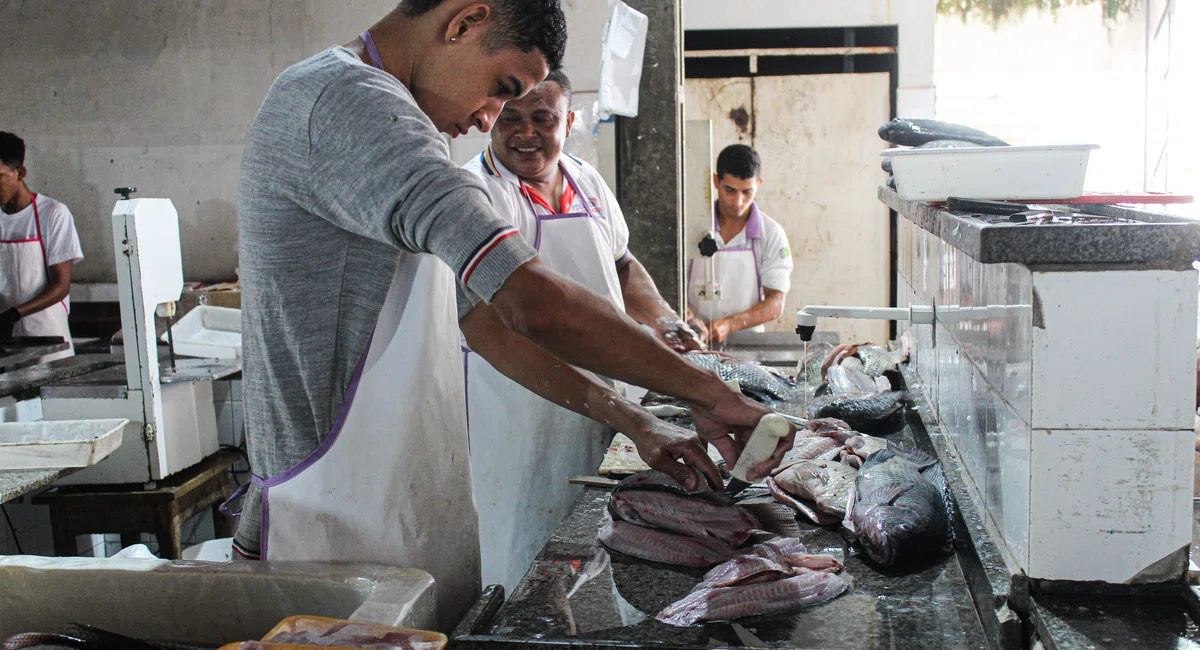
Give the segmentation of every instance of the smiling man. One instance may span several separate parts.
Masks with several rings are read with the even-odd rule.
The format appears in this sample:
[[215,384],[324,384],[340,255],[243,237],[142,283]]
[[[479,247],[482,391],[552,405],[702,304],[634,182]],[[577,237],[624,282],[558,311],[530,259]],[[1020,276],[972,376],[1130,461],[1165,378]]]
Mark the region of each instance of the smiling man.
[[[505,102],[520,97],[560,66],[565,46],[565,20],[558,0],[406,0],[352,43],[328,49],[283,71],[270,90],[246,138],[239,191],[246,423],[253,476],[234,544],[239,556],[272,560],[362,562],[427,570],[436,580],[439,629],[450,630],[479,594],[479,541],[469,458],[456,301],[471,345],[527,388],[629,433],[650,465],[697,484],[684,463],[702,468],[711,481],[721,480],[697,433],[734,460],[765,410],[729,390],[718,378],[687,363],[595,294],[547,269],[515,228],[497,216],[481,180],[451,163],[441,132],[458,135],[470,127],[490,131]],[[661,422],[569,364],[642,385],[692,402],[697,434]],[[788,437],[759,469],[763,475],[792,443]],[[472,329],[480,313],[495,318],[494,326]]]
[[[558,70],[523,98],[508,102],[496,122],[489,147],[464,167],[483,178],[501,217],[515,225],[549,268],[595,291],[679,351],[700,348],[695,336],[661,297],[650,275],[628,249],[629,232],[619,204],[595,168],[562,151],[574,125],[569,78]],[[510,379],[474,351],[466,352],[468,411],[473,474],[480,507],[482,573],[485,584],[500,583],[511,590],[572,503],[577,490],[563,489],[571,476],[594,473],[613,436],[612,428],[544,400]],[[463,323],[468,335],[489,319],[485,314],[474,314]]]

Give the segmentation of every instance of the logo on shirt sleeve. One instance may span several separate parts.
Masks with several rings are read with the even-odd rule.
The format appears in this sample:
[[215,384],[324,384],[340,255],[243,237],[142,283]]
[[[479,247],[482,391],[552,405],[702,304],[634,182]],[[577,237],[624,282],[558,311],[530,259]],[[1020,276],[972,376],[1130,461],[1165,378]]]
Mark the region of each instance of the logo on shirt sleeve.
[[780,248],[780,259],[788,259],[791,255],[789,247],[785,246]]

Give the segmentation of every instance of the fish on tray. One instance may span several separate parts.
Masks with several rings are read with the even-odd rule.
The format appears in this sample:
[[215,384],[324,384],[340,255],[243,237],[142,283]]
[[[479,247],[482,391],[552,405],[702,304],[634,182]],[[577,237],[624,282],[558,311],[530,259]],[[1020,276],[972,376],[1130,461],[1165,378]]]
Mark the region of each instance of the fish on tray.
[[690,626],[703,621],[727,621],[756,616],[780,613],[824,602],[844,593],[850,586],[849,579],[837,574],[843,570],[841,562],[831,556],[809,554],[802,543],[792,538],[783,538],[747,549],[707,573],[702,581],[687,596],[664,609],[656,618],[665,623],[676,626]]
[[809,412],[812,418],[836,418],[848,423],[854,431],[866,431],[886,428],[894,423],[894,418],[901,412],[906,395],[904,391],[890,391],[886,393],[864,393],[837,395],[825,395],[814,399],[809,406]]
[[686,356],[695,365],[714,371],[724,381],[737,380],[742,392],[759,401],[775,400],[788,401],[795,401],[803,396],[804,390],[792,380],[778,371],[758,363],[715,352],[689,352]]
[[885,566],[944,550],[951,540],[951,516],[953,505],[942,469],[934,458],[917,449],[883,449],[872,454],[862,466],[849,502],[844,523],[844,528],[873,561]]
[[803,461],[768,479],[768,486],[776,500],[794,510],[813,523],[824,526],[833,525],[843,520],[846,514],[846,504],[858,478],[858,471],[851,466],[837,461],[813,461]]

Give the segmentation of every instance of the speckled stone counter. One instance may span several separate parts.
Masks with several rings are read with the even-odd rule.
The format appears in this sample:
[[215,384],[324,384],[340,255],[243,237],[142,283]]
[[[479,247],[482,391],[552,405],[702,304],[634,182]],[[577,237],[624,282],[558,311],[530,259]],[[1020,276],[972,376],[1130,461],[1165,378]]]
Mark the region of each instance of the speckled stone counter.
[[[854,581],[852,591],[830,602],[792,614],[690,628],[675,628],[656,621],[653,615],[691,590],[705,571],[642,561],[608,552],[597,544],[597,532],[606,519],[607,491],[587,487],[507,601],[485,625],[473,626],[474,634],[456,637],[454,648],[491,648],[565,646],[580,648],[651,647],[656,648],[758,647],[769,648],[985,648],[991,645],[978,617],[958,555],[951,553],[915,566],[882,569],[869,565],[856,555],[848,555],[845,541],[835,532],[797,521],[792,512],[768,498],[743,502],[771,532],[800,537],[813,553],[828,553],[845,558],[846,573]],[[887,437],[903,445],[915,445],[911,426]]]
[[1187,267],[1200,256],[1200,223],[1182,217],[1112,206],[1068,206],[1081,212],[1133,220],[1141,223],[1113,223],[1058,225],[1030,225],[988,222],[969,212],[951,212],[941,205],[902,200],[894,190],[881,186],[877,192],[880,200],[901,215],[982,263],[1014,263],[1037,266],[1088,264],[1093,265],[1135,265],[1176,268]]
[[123,363],[123,358],[112,355],[79,355],[0,374],[0,398],[11,397],[19,398],[27,397],[36,397],[40,388],[66,379],[97,371]]
[[40,358],[44,356],[69,349],[70,345],[59,338],[60,343],[24,344],[10,341],[0,347],[0,372],[6,372],[26,367],[37,363]]
[[21,496],[50,485],[58,479],[77,471],[77,468],[66,469],[21,471],[0,471],[0,503],[5,503]]

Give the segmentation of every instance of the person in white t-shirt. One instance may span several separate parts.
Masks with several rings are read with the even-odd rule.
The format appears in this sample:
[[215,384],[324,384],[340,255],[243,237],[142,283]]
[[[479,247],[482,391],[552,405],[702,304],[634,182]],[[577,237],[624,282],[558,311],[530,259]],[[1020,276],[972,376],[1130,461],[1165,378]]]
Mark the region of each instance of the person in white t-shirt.
[[718,157],[714,183],[717,193],[714,209],[714,240],[716,251],[712,257],[715,274],[716,291],[711,291],[711,283],[706,279],[708,259],[698,252],[691,252],[687,267],[688,305],[687,315],[689,324],[711,343],[723,343],[731,333],[742,330],[764,331],[764,324],[781,317],[793,267],[793,262],[786,234],[778,223],[759,210],[754,200],[763,181],[761,174],[762,164],[758,153],[748,145],[736,144],[725,148]]
[[[661,296],[648,272],[629,250],[629,229],[617,200],[594,166],[561,151],[573,126],[570,80],[557,70],[522,98],[507,102],[491,132],[491,145],[464,167],[483,179],[499,215],[516,227],[549,268],[605,297],[613,306],[652,330],[659,339],[679,352],[700,349],[698,338]],[[464,347],[471,463],[479,514],[483,582],[513,589],[572,503],[578,490],[563,489],[570,476],[594,473],[614,434],[611,428],[541,398],[505,376],[479,354]],[[467,319],[489,318],[485,310],[469,315]],[[499,329],[500,323],[481,326],[477,321],[476,329]]]
[[[71,337],[68,322],[70,285],[73,265],[84,258],[71,212],[64,204],[49,197],[32,192],[26,184],[25,142],[14,134],[0,131],[0,264],[0,342],[15,336],[60,336],[70,343]],[[42,358],[42,362],[73,355],[73,349]]]

